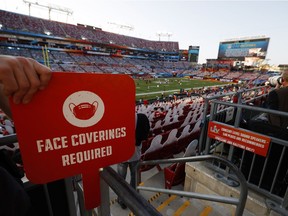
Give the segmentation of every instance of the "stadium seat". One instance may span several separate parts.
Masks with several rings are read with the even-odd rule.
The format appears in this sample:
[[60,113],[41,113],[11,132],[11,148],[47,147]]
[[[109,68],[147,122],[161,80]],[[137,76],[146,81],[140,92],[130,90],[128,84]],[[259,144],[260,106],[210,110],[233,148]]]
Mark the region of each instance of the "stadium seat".
[[[141,160],[144,161],[149,160],[160,159],[159,156],[162,150],[162,146],[163,147],[161,143],[162,139],[162,135],[158,135],[154,137],[149,147],[141,156]],[[141,167],[140,172],[145,171],[150,169],[154,167],[153,165],[147,165],[149,166],[145,166]]]
[[177,136],[178,130],[179,129],[175,128],[174,129],[170,131],[167,139],[163,144],[161,155],[161,158],[171,158],[175,154],[174,150],[175,151],[178,140],[176,136]]
[[[173,185],[174,186],[177,185],[183,182],[185,178],[185,163],[175,163],[165,168],[164,167],[165,186],[166,189],[171,189]],[[198,145],[198,140],[196,139],[194,139],[188,146],[183,156],[183,157],[187,157],[194,156],[197,154],[196,149]]]
[[[183,130],[181,137],[178,138],[177,149],[178,152],[180,152],[186,149],[187,145],[191,142],[191,140],[198,138],[200,134],[201,119],[199,119],[196,123],[192,124],[192,127],[188,129],[191,129],[187,131],[184,127],[185,131]],[[186,127],[188,128],[187,125]],[[184,131],[184,135],[183,133]]]

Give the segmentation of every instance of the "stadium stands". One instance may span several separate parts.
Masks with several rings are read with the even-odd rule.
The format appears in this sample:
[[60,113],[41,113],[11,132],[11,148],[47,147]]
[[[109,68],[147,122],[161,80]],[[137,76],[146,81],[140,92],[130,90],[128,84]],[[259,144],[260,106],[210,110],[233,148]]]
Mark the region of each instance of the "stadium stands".
[[80,26],[53,21],[29,16],[10,12],[6,11],[0,10],[0,21],[3,30],[12,30],[20,32],[24,32],[40,34],[46,34],[51,35],[56,37],[69,38],[80,40],[83,40],[83,38],[92,42],[107,44],[116,44],[118,45],[151,50],[166,51],[172,51],[176,52],[180,50],[177,42],[166,42],[152,41],[130,37],[113,33],[103,31],[99,29],[93,29]]
[[[135,76],[142,74],[157,74],[164,73],[190,76],[197,79],[214,79],[232,81],[248,81],[252,85],[252,81],[262,84],[268,80],[269,74],[258,72],[232,71],[219,71],[213,72],[196,70],[192,68],[190,63],[186,61],[165,61],[154,58],[154,53],[169,54],[179,52],[178,42],[167,42],[153,41],[121,35],[90,28],[32,17],[0,10],[0,23],[2,27],[0,31],[5,37],[0,43],[0,54],[29,57],[49,65],[53,71],[105,73],[115,73],[128,74]],[[171,158],[186,151],[189,144],[194,140],[198,140],[203,126],[204,114],[204,98],[211,97],[227,93],[236,93],[232,86],[221,87],[193,90],[195,95],[181,99],[173,99],[165,101],[158,101],[148,104],[140,104],[135,106],[135,112],[144,113],[148,116],[151,127],[149,138],[143,143],[141,160],[149,160]],[[171,178],[166,186],[168,188],[183,181],[183,167],[177,164],[164,171],[170,173]],[[263,88],[258,91],[251,91],[243,92],[241,96],[250,104],[261,105],[262,99],[254,100],[255,96],[261,96],[266,93]],[[25,43],[20,40],[11,42],[9,36],[29,34],[30,40]],[[9,125],[3,126],[2,135],[13,133]],[[142,172],[149,170],[155,166],[141,167]],[[156,114],[158,108],[163,108],[164,115]],[[222,101],[233,102],[231,97],[221,98]],[[218,111],[224,110],[227,106],[221,105],[217,107]],[[125,54],[117,56],[118,49]],[[87,47],[81,46],[89,41]],[[75,46],[76,42],[82,45]],[[39,42],[33,44],[34,40]]]
[[[103,31],[99,28],[90,28],[84,25],[75,25],[44,19],[29,16],[6,11],[0,9],[0,21],[1,27],[0,32],[6,36],[8,41],[2,40],[0,47],[1,54],[20,55],[35,58],[38,62],[45,63],[49,57],[49,65],[53,71],[68,71],[106,73],[120,73],[136,75],[143,74],[168,72],[183,76],[187,75],[195,77],[218,79],[222,79],[234,81],[252,81],[256,84],[263,84],[269,75],[263,73],[253,72],[254,73],[239,71],[235,72],[219,71],[212,72],[206,71],[195,71],[189,62],[185,61],[180,61],[174,58],[179,52],[179,47],[178,42],[162,41],[152,41]],[[15,41],[11,42],[8,35],[19,35],[20,38],[25,35],[25,40],[19,39],[19,44]],[[155,60],[155,55],[165,55],[164,59]],[[42,47],[47,45],[45,52],[49,55],[45,59]],[[120,53],[121,58],[112,58],[112,55]],[[74,44],[77,40],[81,46]],[[169,55],[175,56],[170,60]],[[29,37],[27,41],[27,33]],[[97,55],[93,54],[95,51]]]

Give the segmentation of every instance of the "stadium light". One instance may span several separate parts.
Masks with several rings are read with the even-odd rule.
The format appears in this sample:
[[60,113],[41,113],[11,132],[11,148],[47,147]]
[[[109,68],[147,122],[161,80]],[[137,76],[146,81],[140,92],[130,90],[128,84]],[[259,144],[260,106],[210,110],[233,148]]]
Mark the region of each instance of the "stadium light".
[[134,29],[135,28],[131,25],[125,24],[123,24],[112,22],[108,22],[108,24],[116,26],[118,29],[122,29],[130,31],[133,31]]
[[170,41],[170,38],[173,34],[171,32],[167,32],[168,41]]
[[56,5],[44,3],[40,3],[37,1],[24,0],[22,1],[26,4],[28,4],[29,10],[29,16],[31,15],[30,11],[31,5],[34,5],[39,7],[43,7],[48,9],[49,20],[51,19],[50,15],[52,10],[57,10],[55,11],[63,12],[68,15],[72,15],[73,13],[73,11],[71,9]]
[[51,36],[51,32],[49,31],[45,31],[44,33],[49,36],[50,34]]
[[159,42],[161,39],[161,37],[162,33],[160,32],[156,32],[156,34],[159,38]]
[[159,38],[159,41],[161,41],[161,37],[168,37],[168,41],[170,41],[170,38],[173,34],[170,32],[163,32],[160,31],[156,32],[156,34]]

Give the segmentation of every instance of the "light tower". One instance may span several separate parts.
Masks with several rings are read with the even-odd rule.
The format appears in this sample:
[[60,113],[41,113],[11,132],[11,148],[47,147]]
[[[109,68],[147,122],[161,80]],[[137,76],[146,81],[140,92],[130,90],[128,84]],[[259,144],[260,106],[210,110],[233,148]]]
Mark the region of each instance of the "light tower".
[[171,32],[167,32],[168,41],[170,41],[170,38],[173,34]]
[[157,37],[158,35],[159,41],[161,41],[161,37],[167,37],[168,39],[169,42],[170,40],[170,38],[173,34],[170,32],[163,32],[160,31],[156,32]]
[[157,37],[158,36],[160,42],[161,40],[162,32],[156,32]]
[[135,28],[131,25],[126,24],[122,24],[113,22],[108,22],[108,24],[112,25],[117,27],[119,31],[117,32],[118,34],[120,30],[122,30],[133,31],[134,29]]
[[67,20],[68,18],[68,16],[73,14],[73,11],[71,9],[63,7],[56,5],[49,4],[45,3],[40,3],[37,1],[24,0],[22,1],[26,4],[28,4],[29,10],[29,17],[31,14],[31,6],[42,7],[47,8],[48,10],[49,21],[50,19],[51,21],[51,11],[53,10],[64,13],[67,15]]

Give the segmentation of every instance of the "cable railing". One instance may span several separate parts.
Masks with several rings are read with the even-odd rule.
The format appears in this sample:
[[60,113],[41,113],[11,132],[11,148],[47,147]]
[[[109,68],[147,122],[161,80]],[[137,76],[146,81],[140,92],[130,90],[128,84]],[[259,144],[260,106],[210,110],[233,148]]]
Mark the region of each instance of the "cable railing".
[[[221,100],[224,98],[230,98],[231,103],[230,102],[226,108],[229,107],[231,108],[232,99],[235,95],[238,99],[237,103],[240,104],[247,104],[260,99],[267,96],[269,87],[267,86],[258,86],[260,87],[256,87],[249,89],[240,89],[239,91],[235,92],[231,92],[223,94],[220,94],[213,96],[204,97],[204,107],[203,116],[205,116],[202,120],[202,127],[205,130],[201,130],[201,132],[199,140],[199,148],[201,152],[205,149],[204,143],[206,142],[207,128],[208,119],[210,115],[210,111],[211,101],[216,100]],[[227,109],[222,109],[222,110],[217,113],[226,113]],[[264,94],[258,94],[261,90]],[[245,96],[250,95],[250,98]],[[207,147],[205,153],[207,154]]]
[[[277,115],[277,116],[288,117],[288,113],[255,106],[251,106],[239,103],[237,104],[214,99],[214,100],[209,101],[210,107],[210,112],[204,121],[202,133],[200,138],[203,147],[201,153],[203,155],[216,153],[226,158],[236,164],[243,173],[250,189],[259,193],[266,198],[267,205],[272,209],[281,214],[287,214],[288,200],[287,180],[288,176],[287,165],[287,150],[288,144],[285,135],[288,131],[283,130],[284,132],[280,137],[279,134],[282,130],[275,127],[275,131],[279,130],[280,131],[273,135],[272,129],[265,133],[261,132],[262,126],[264,127],[265,123],[264,121],[255,127],[249,126],[251,119],[248,119],[247,125],[242,125],[240,121],[243,121],[243,113],[248,112],[253,112],[253,120],[261,113]],[[224,126],[228,125],[234,129],[240,129],[244,131],[248,131],[268,137],[271,139],[270,145],[266,157],[257,154],[211,138],[207,137],[208,125],[210,121],[216,122]],[[220,112],[217,111],[217,106],[223,106],[233,108],[235,112],[232,123],[230,122],[229,124],[219,117]],[[210,168],[224,175],[229,175],[229,169],[226,169],[214,163]],[[222,144],[221,152],[217,152],[216,149]]]

